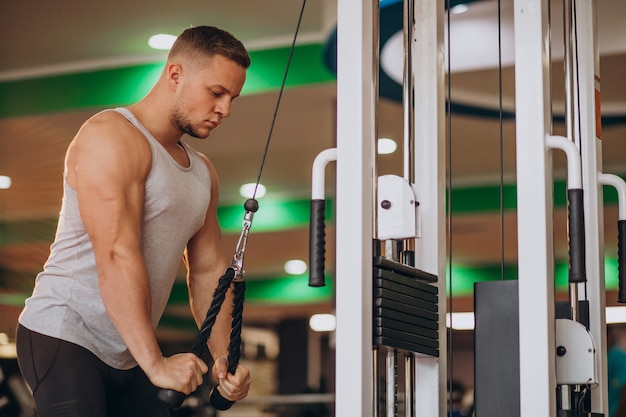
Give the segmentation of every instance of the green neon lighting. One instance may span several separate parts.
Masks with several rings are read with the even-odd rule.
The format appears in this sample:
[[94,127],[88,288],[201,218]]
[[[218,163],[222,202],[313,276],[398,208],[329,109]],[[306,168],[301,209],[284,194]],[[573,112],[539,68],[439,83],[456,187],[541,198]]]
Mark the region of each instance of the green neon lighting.
[[[249,52],[251,59],[251,65],[241,94],[250,94],[275,90],[280,87],[284,76],[284,71],[287,65],[290,51],[290,47],[280,48]],[[291,87],[316,84],[336,81],[336,76],[329,71],[323,63],[323,45],[317,44],[298,45],[294,50],[286,80],[285,85]]]
[[[501,280],[518,280],[518,272],[516,264],[506,264],[502,270],[501,265],[482,265],[478,266],[456,265],[452,264],[452,287],[450,287],[450,271],[446,271],[446,292],[449,297],[451,289],[454,296],[467,296],[473,294],[474,284],[478,282]],[[617,259],[613,258],[606,258],[604,267],[605,277],[605,290],[618,290],[618,272]],[[567,291],[569,283],[568,266],[568,262],[555,262],[554,269],[554,280],[555,290],[560,291]]]
[[[129,105],[139,100],[149,92],[163,70],[164,61],[148,63],[124,67],[11,81],[0,82],[0,118],[95,108],[102,108]],[[289,54],[289,48],[250,51],[251,64],[242,94],[250,94],[276,90],[280,87]],[[325,68],[322,59],[322,45],[318,44],[296,45],[286,83],[288,87],[329,82],[333,82],[336,77]]]
[[[308,287],[308,275],[301,275],[299,276],[287,276],[247,279],[246,284],[245,298],[247,302],[269,304],[275,305],[304,304],[316,303],[329,301],[333,299],[335,288],[333,278],[326,276],[326,286],[322,287]],[[186,283],[182,281],[176,281],[168,303],[169,305],[182,304],[188,304],[189,301]]]
[[[269,199],[259,199],[259,209],[254,216],[252,225],[251,232],[283,231],[298,228],[308,227],[310,220],[310,200],[291,200]],[[234,205],[222,206],[218,208],[218,217],[223,233],[239,233],[242,229],[242,221],[245,214],[245,210],[242,203],[241,205]],[[326,218],[329,222],[333,217],[333,200],[327,200],[326,205]]]
[[129,104],[139,100],[147,93],[158,77],[163,67],[163,63],[151,63],[129,67],[119,68],[22,80],[4,82],[0,82],[0,117],[9,117],[66,111],[90,108],[111,107]]
[[300,276],[290,276],[264,280],[249,280],[246,284],[246,297],[256,303],[277,304],[299,304],[325,302],[332,300],[334,295],[334,282],[330,277],[326,277],[326,286],[322,287],[308,287],[308,275],[302,275]]

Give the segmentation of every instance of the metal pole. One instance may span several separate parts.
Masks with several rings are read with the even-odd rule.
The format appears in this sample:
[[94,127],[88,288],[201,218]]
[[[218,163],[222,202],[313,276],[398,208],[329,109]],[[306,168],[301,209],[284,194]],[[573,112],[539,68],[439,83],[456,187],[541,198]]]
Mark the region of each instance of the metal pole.
[[446,390],[447,368],[446,355],[447,347],[445,314],[446,316],[446,205],[445,201],[446,179],[445,93],[444,84],[445,77],[444,64],[444,0],[416,0],[414,6],[415,35],[411,41],[413,45],[412,60],[414,79],[414,128],[415,146],[414,150],[415,194],[419,202],[418,229],[418,237],[415,241],[415,267],[438,276],[439,306],[439,357],[435,358],[415,355],[413,369],[415,377],[413,408],[420,417],[444,417],[446,413]]
[[586,293],[589,304],[589,327],[598,353],[597,372],[599,384],[591,392],[591,411],[608,415],[607,394],[608,384],[606,370],[606,336],[604,264],[604,213],[602,187],[598,185],[600,181],[599,175],[602,171],[602,149],[599,94],[600,86],[600,76],[598,42],[598,30],[595,0],[575,0],[574,5],[575,24],[577,64],[576,68],[577,82],[578,111],[575,119],[580,140],[579,146],[582,156],[582,174],[584,197],[587,284]]
[[347,0],[338,2],[337,141],[336,276],[336,405],[335,416],[371,416],[373,405],[372,316],[372,261],[374,178],[375,121],[376,116],[374,95],[377,89],[373,67],[374,9],[378,7],[378,1]]
[[[566,128],[568,139],[574,142],[579,146],[580,140],[576,127],[577,114],[576,105],[577,101],[576,88],[576,78],[575,63],[576,53],[574,41],[575,40],[572,7],[573,0],[563,0],[563,23],[564,57],[565,99]],[[579,282],[570,282],[569,287],[569,296],[570,306],[572,313],[572,320],[579,321],[578,306],[579,296],[578,292],[579,286]]]
[[549,0],[515,0],[515,67],[523,70],[515,71],[516,99],[516,109],[518,224],[518,266],[520,381],[520,417],[553,416],[556,412],[555,338],[553,237],[552,212],[553,202],[552,191],[552,159],[545,142],[551,131],[551,108],[549,64],[550,60],[549,29]]
[[414,100],[413,56],[412,51],[413,47],[414,17],[414,0],[404,0],[404,18],[403,31],[404,53],[403,78],[403,98],[404,130],[403,139],[404,177],[411,184],[415,182],[414,161],[415,157],[413,153],[414,145]]

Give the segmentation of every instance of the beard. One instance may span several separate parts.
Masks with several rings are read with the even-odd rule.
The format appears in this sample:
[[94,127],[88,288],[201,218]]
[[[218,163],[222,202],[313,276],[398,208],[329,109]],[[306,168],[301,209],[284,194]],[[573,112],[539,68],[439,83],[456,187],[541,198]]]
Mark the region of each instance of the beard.
[[172,111],[171,120],[180,131],[194,138],[203,139],[209,136],[210,132],[202,133],[198,132],[198,129],[194,127],[191,121],[185,116],[182,113],[178,108],[177,108]]

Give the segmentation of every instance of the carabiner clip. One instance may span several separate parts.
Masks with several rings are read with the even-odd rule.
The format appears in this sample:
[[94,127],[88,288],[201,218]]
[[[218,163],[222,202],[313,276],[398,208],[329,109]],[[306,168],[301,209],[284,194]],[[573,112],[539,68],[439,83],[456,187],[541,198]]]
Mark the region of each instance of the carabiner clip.
[[249,231],[251,227],[254,214],[258,209],[258,202],[254,199],[249,199],[245,202],[244,207],[246,210],[242,224],[242,231],[240,235],[230,267],[234,269],[235,273],[233,280],[233,282],[240,282],[244,280],[245,272],[243,268],[244,255],[246,247]]

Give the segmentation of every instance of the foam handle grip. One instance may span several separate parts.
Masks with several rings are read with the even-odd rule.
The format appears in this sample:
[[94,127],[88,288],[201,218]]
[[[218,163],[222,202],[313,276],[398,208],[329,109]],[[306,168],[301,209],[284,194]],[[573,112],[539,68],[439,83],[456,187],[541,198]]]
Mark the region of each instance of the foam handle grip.
[[325,279],[324,275],[325,263],[325,199],[312,199],[310,203],[310,227],[309,260],[309,268],[310,272],[309,279],[309,286],[314,287],[318,287],[325,286]]
[[173,410],[179,408],[182,404],[186,397],[186,395],[180,392],[174,390],[168,389],[160,389],[157,395],[158,399],[165,404],[168,408]]
[[216,385],[211,391],[209,395],[209,401],[214,408],[218,410],[224,411],[229,409],[235,402],[228,400],[221,395]]
[[585,231],[583,201],[583,189],[570,189],[568,192],[568,217],[569,239],[569,283],[581,283],[586,282],[585,242]]
[[626,303],[626,277],[624,273],[624,263],[626,260],[626,246],[623,239],[626,237],[626,220],[618,220],[618,299],[618,303]]

